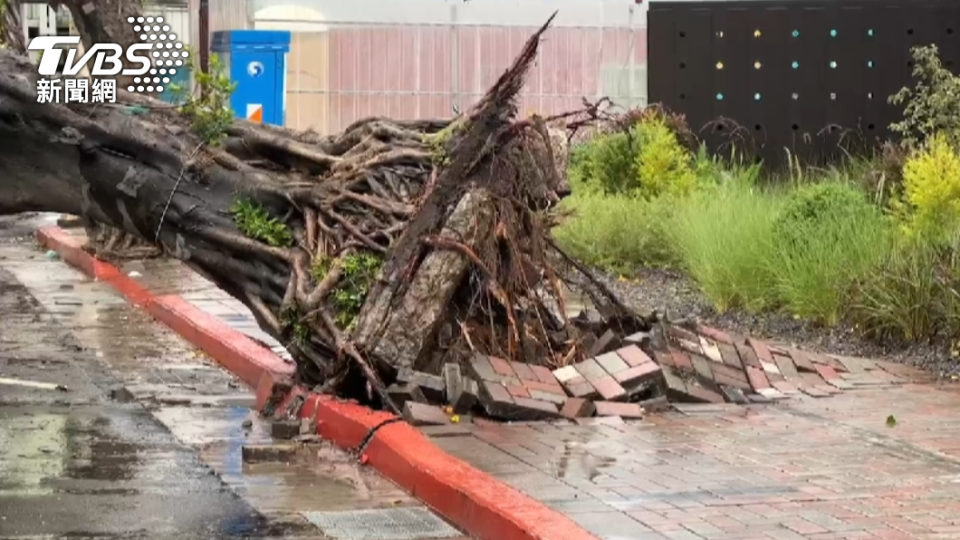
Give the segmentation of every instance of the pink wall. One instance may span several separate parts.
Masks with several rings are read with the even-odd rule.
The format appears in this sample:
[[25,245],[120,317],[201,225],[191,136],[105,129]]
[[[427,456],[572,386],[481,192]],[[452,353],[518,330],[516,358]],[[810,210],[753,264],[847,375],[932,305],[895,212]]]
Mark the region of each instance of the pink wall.
[[[379,115],[397,118],[440,117],[451,115],[455,92],[461,95],[461,104],[465,108],[475,101],[496,79],[510,63],[534,28],[516,27],[437,27],[340,28],[331,30],[329,36],[330,129],[338,130],[360,117]],[[631,36],[634,42],[633,61],[635,65],[646,63],[646,29],[637,29],[632,36],[629,29],[554,28],[544,37],[537,65],[531,73],[525,90],[522,111],[552,114],[577,108],[584,96],[591,98],[597,94],[601,67],[629,68]],[[454,69],[458,72],[459,89],[454,87]],[[458,41],[460,54],[454,54]]]

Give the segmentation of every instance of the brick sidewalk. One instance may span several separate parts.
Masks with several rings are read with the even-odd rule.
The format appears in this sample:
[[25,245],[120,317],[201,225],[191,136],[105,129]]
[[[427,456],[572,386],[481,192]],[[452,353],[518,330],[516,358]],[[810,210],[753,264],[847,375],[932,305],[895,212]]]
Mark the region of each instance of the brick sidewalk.
[[[960,539],[960,459],[960,387],[929,384],[859,390],[827,401],[801,397],[783,405],[753,406],[718,405],[684,406],[685,413],[671,413],[629,423],[609,422],[586,426],[534,424],[473,426],[473,435],[433,437],[440,447],[567,515],[598,536],[613,539],[731,540],[938,539]],[[897,426],[886,426],[888,414],[896,418]]]
[[[290,359],[289,352],[271,336],[261,330],[247,307],[177,260],[170,258],[163,258],[140,261],[130,261],[118,267],[126,274],[137,271],[136,281],[156,295],[177,294],[205,312],[222,320],[235,329],[263,343],[276,354],[286,359]],[[62,229],[81,242],[86,242],[86,237],[83,229]]]

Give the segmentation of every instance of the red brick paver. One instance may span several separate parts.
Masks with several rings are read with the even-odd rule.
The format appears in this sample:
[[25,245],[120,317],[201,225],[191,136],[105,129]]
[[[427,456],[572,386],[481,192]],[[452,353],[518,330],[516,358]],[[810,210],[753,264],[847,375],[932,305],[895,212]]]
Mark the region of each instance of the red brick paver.
[[[644,420],[579,424],[562,421],[506,425],[476,424],[470,434],[434,439],[444,449],[566,514],[601,538],[715,540],[960,539],[960,386],[926,383],[895,386],[864,385],[822,400],[802,394],[774,405],[737,406],[729,404],[685,405],[682,412],[647,416]],[[891,414],[898,420],[894,428],[885,423]]]

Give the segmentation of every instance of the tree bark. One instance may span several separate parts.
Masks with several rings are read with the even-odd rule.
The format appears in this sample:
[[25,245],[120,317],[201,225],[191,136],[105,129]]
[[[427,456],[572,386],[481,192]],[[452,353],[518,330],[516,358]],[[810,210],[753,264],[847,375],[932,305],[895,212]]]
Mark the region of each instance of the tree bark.
[[[86,51],[97,43],[116,43],[125,49],[131,45],[139,42],[138,33],[134,31],[134,25],[128,22],[129,18],[137,19],[143,15],[140,2],[128,0],[56,0],[50,4],[54,7],[62,5],[68,8]],[[162,251],[150,237],[140,237],[130,232],[88,219],[84,219],[88,240],[86,249],[102,258],[115,259],[148,258],[162,255]],[[118,87],[125,88],[134,82],[132,77],[116,76]]]

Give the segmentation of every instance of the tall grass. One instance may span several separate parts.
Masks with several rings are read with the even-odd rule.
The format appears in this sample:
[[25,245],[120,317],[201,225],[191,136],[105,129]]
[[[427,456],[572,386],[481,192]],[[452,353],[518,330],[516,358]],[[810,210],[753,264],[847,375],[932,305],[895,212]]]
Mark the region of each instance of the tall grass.
[[833,326],[840,321],[851,298],[853,287],[857,280],[871,272],[888,252],[891,228],[876,207],[865,203],[860,209],[853,209],[848,213],[828,213],[817,221],[794,224],[791,236],[799,241],[774,241],[767,260],[768,271],[773,277],[776,299],[794,315]]
[[663,224],[668,218],[671,205],[662,199],[648,201],[625,195],[608,195],[584,189],[579,190],[575,187],[575,195],[563,201],[562,208],[572,215],[553,231],[555,238],[570,254],[587,263],[608,270],[620,272],[632,272],[643,266],[658,266],[673,262],[674,253],[667,244],[663,235]]
[[676,207],[665,229],[665,235],[680,264],[696,281],[718,311],[722,312],[741,306],[755,310],[764,309],[776,301],[771,297],[774,281],[766,262],[771,249],[773,223],[782,205],[778,198],[756,187],[751,178],[739,176],[726,180],[717,187],[698,192]]

